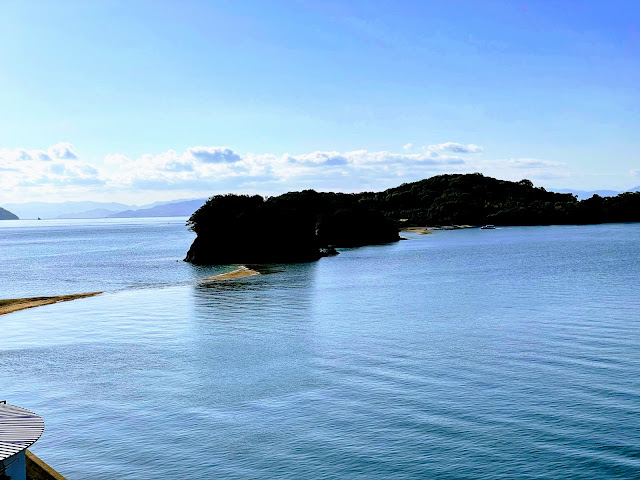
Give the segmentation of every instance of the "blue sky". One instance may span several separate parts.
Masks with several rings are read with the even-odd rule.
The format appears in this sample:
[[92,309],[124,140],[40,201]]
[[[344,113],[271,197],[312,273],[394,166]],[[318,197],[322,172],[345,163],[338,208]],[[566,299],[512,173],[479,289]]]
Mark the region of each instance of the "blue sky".
[[4,1],[0,18],[0,202],[75,199],[141,201],[203,196],[226,191],[272,193],[303,188],[350,191],[380,189],[437,174],[475,171],[512,180],[527,178],[547,188],[624,189],[640,184],[640,2],[514,1],[315,2],[299,1],[94,1]]

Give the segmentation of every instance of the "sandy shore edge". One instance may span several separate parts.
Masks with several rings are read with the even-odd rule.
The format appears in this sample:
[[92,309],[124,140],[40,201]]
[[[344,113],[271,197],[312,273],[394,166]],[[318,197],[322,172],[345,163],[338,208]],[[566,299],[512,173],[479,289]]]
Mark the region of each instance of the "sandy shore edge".
[[399,230],[402,232],[412,232],[422,234],[429,234],[433,233],[432,230],[427,227],[406,227]]
[[470,225],[448,225],[444,226],[437,226],[415,227],[406,227],[400,228],[400,232],[413,232],[423,234],[430,234],[435,231],[442,230],[453,230],[474,228],[478,228],[478,226]]
[[101,292],[91,292],[87,293],[66,295],[62,295],[50,297],[37,297],[0,300],[0,315],[6,314],[25,309],[67,301],[94,296],[103,293]]
[[219,280],[223,280],[241,278],[255,275],[259,275],[260,273],[245,266],[242,266],[237,269],[233,271],[226,273],[213,276],[205,278],[202,280],[210,281]]

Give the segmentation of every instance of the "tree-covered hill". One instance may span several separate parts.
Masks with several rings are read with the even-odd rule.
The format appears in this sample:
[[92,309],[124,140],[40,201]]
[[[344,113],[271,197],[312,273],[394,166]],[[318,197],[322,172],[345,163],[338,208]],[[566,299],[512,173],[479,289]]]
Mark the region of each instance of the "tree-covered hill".
[[17,220],[19,216],[17,216],[11,212],[5,209],[0,207],[0,220]]
[[198,235],[184,260],[199,264],[260,263],[307,261],[319,258],[321,247],[347,247],[385,243],[398,240],[398,226],[473,225],[493,224],[502,225],[573,224],[640,221],[640,192],[622,194],[605,198],[596,195],[580,202],[571,194],[549,192],[527,180],[516,182],[500,180],[476,173],[441,175],[375,193],[369,192],[354,194],[317,192],[312,190],[293,192],[265,199],[261,196],[221,195],[212,197],[189,218],[188,225]]
[[549,192],[542,188],[535,188],[530,180],[515,182],[500,180],[478,174],[452,174],[436,176],[416,182],[402,185],[377,194],[364,194],[391,218],[406,219],[407,224],[416,226],[433,225],[469,224],[474,225],[489,223],[499,224],[522,225],[548,223],[556,223],[558,211],[576,202],[574,195]]
[[362,194],[363,201],[395,220],[406,219],[404,224],[415,226],[464,224],[477,225],[488,224],[511,225],[572,224],[614,222],[631,222],[640,221],[640,193],[624,193],[617,196],[604,198],[596,195],[580,202],[573,194],[550,192],[541,187],[535,187],[529,179],[516,182],[495,179],[477,173],[441,175],[389,189],[383,192]]

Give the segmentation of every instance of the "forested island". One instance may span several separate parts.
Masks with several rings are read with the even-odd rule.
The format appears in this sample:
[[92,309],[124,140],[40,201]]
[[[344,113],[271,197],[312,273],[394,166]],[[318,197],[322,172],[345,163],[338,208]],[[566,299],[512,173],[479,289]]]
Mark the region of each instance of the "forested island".
[[258,195],[219,195],[212,197],[190,217],[187,224],[197,235],[184,260],[197,264],[265,263],[311,261],[331,252],[333,247],[350,247],[399,241],[399,229],[403,227],[469,224],[524,225],[579,224],[640,221],[640,192],[621,194],[615,197],[602,197],[595,195],[579,202],[573,194],[549,192],[527,180],[516,182],[500,180],[475,173],[441,175],[378,192],[346,193],[323,193],[310,190],[288,193],[275,197],[264,198]]
[[0,208],[0,220],[19,220],[18,216],[7,210],[1,207]]
[[399,240],[398,227],[392,218],[379,211],[361,203],[357,195],[337,193],[323,193],[307,190],[300,192],[293,192],[265,199],[261,196],[221,195],[212,197],[190,217],[188,224],[197,236],[187,254],[186,261],[199,264],[256,263],[296,262],[317,260],[333,246],[346,247],[380,243],[387,243]]

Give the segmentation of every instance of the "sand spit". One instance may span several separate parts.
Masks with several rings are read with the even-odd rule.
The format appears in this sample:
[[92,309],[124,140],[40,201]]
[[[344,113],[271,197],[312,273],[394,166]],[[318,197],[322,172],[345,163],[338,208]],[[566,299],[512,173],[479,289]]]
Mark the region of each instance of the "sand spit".
[[213,276],[202,279],[208,281],[212,281],[232,279],[241,278],[250,276],[259,275],[260,273],[245,266],[242,266],[237,269],[233,271],[226,273]]
[[60,302],[67,301],[94,296],[103,292],[90,292],[87,293],[64,295],[49,297],[39,297],[12,299],[0,300],[0,315],[6,314],[21,310]]

